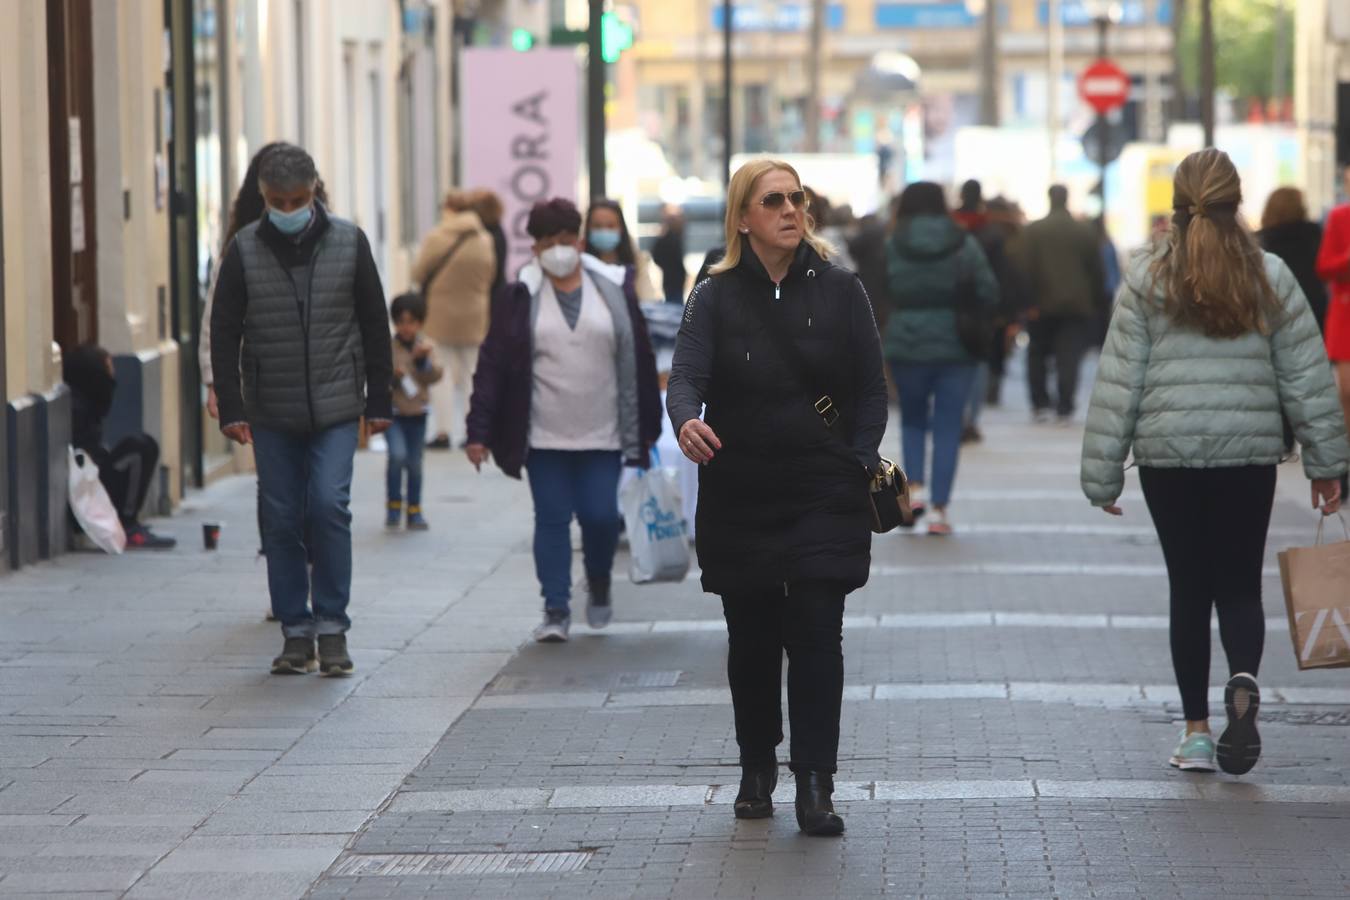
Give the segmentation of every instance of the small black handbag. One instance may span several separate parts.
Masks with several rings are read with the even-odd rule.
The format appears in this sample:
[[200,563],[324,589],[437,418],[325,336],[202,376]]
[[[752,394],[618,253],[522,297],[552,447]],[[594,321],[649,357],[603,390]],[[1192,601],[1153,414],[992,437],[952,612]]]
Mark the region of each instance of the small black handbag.
[[[882,457],[869,483],[869,493],[872,521],[871,525],[873,533],[884,534],[898,527],[914,527],[915,515],[911,505],[909,483],[904,471],[894,462]],[[752,300],[750,304],[758,314],[767,331],[799,383],[810,397],[816,392],[804,383],[807,376],[816,381],[816,370],[805,355],[769,312],[766,306]],[[853,451],[833,427],[841,415],[829,394],[820,394],[813,404],[814,410],[833,439],[836,447],[852,458]]]

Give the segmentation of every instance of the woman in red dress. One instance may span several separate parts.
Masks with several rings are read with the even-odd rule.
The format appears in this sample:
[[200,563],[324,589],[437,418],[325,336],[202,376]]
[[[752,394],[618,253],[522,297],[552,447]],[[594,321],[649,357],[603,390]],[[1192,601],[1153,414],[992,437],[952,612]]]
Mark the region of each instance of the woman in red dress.
[[[1316,265],[1318,276],[1329,284],[1331,296],[1326,316],[1325,339],[1328,355],[1336,371],[1342,408],[1350,424],[1350,203],[1333,208],[1328,218]],[[1350,166],[1345,172],[1346,192],[1350,195]]]

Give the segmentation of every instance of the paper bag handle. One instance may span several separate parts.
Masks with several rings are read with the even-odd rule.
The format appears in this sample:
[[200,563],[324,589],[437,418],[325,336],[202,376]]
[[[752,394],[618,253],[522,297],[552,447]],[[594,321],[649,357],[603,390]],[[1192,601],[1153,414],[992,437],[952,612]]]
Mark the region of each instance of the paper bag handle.
[[[1316,545],[1320,546],[1322,543],[1324,525],[1329,516],[1322,516],[1319,520],[1317,535]],[[1344,515],[1338,512],[1337,516],[1342,526],[1346,541],[1350,541],[1350,525],[1347,525]]]

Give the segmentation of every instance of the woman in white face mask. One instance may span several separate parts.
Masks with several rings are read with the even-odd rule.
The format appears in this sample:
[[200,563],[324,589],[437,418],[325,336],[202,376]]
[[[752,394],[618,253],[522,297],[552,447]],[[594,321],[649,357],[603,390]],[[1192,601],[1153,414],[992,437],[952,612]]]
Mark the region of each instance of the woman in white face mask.
[[645,323],[625,267],[609,265],[579,250],[582,215],[570,201],[558,198],[534,206],[527,224],[535,256],[494,304],[488,336],[480,352],[467,424],[469,460],[478,468],[491,455],[507,475],[518,478],[526,468],[535,505],[534,556],[544,602],[544,619],[533,635],[541,642],[567,641],[570,625],[571,520],[575,517],[581,526],[588,588],[587,619],[591,627],[601,628],[611,620],[611,571],[620,528],[616,497],[622,464],[646,467],[650,449],[659,437],[662,417],[655,362]]

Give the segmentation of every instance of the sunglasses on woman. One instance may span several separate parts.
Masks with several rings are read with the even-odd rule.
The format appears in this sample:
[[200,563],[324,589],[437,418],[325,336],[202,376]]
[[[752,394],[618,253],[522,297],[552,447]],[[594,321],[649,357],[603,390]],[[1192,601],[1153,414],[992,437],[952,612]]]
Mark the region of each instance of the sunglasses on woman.
[[759,201],[760,205],[767,209],[773,210],[780,209],[786,201],[790,201],[794,209],[805,210],[808,204],[807,196],[804,190],[796,190],[791,192],[774,191],[765,194]]

